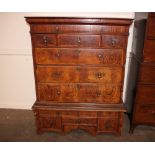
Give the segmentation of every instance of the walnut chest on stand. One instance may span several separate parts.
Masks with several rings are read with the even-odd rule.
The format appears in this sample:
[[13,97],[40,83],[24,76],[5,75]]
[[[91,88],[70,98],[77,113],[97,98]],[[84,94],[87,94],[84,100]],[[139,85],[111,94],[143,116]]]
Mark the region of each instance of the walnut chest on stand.
[[123,123],[123,117],[124,109],[122,101],[122,92],[124,77],[124,69],[128,36],[129,32],[129,27],[133,20],[129,19],[80,18],[65,17],[26,17],[26,21],[30,24],[30,30],[32,42],[34,69],[36,92],[36,101],[33,106],[34,114],[35,112],[36,124],[38,133],[41,133],[45,131],[54,131],[63,133],[67,133],[75,129],[81,129],[86,131],[95,136],[96,134],[105,133],[111,133],[120,136]]

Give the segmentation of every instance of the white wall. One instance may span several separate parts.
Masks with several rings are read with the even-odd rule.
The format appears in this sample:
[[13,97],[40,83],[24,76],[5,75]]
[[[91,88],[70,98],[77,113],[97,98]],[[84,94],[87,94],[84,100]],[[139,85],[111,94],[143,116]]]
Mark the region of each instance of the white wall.
[[[24,16],[76,16],[83,17],[81,16],[88,17],[101,17],[124,18],[134,18],[134,12],[129,12],[131,13],[126,12],[118,13],[114,12],[112,13],[0,13],[0,22],[1,20],[0,27],[0,73],[0,108],[10,108],[27,109],[31,109],[32,106],[35,100],[35,91],[34,82],[33,67],[31,49],[31,43],[29,31],[29,25],[25,21]],[[130,31],[130,36],[128,46],[128,53],[131,49],[132,35],[132,28]]]

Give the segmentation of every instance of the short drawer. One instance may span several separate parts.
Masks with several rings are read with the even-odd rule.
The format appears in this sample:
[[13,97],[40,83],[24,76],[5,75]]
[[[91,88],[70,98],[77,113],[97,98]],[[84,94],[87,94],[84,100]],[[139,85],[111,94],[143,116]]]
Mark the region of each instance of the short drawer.
[[122,73],[122,68],[120,67],[93,67],[71,66],[53,66],[49,67],[41,66],[37,66],[36,73],[36,77],[38,82],[61,82],[59,83],[66,82],[85,82],[89,83],[93,82],[102,83],[121,83]]
[[56,45],[56,35],[52,34],[33,34],[32,37],[33,44],[35,48],[40,48],[55,47]]
[[135,121],[139,123],[154,123],[155,125],[155,105],[146,105],[148,106],[144,105],[139,105],[137,104],[135,108]]
[[98,117],[109,118],[117,118],[118,116],[118,112],[98,112]]
[[139,77],[138,81],[142,83],[153,84],[155,84],[155,66],[145,65],[141,65],[140,70]]
[[120,119],[112,118],[108,117],[110,118],[98,118],[98,127],[97,131],[100,133],[105,132],[106,133],[110,133],[117,132],[118,128],[119,125],[120,127],[119,121],[118,120]]
[[74,65],[81,65],[85,64],[92,65],[100,65],[109,64],[107,65],[113,64],[118,65],[122,65],[124,64],[123,55],[123,50],[119,49],[90,49],[64,48],[36,48],[34,52],[35,52],[35,57],[37,65],[38,64],[52,64],[67,65],[65,64]]
[[102,46],[101,44],[102,48],[125,48],[126,44],[125,45],[126,37],[125,36],[111,35],[102,35]]
[[63,34],[61,35],[62,34],[58,35],[58,46],[61,47],[88,47],[99,48],[100,46],[100,39],[101,39],[100,35],[73,35]]
[[136,103],[141,104],[145,103],[146,104],[150,104],[150,103],[155,105],[155,85],[151,85],[143,84],[144,85],[140,84],[142,85],[138,85],[136,95]]

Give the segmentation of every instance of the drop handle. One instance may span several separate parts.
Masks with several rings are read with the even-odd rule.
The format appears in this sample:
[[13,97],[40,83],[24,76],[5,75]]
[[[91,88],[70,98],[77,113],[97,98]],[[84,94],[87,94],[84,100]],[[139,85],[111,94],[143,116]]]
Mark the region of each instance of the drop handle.
[[111,43],[113,47],[116,43],[117,42],[113,39],[111,39]]
[[43,36],[43,41],[45,45],[46,47],[47,45],[47,44],[49,40],[50,39],[46,36]]
[[155,111],[151,111],[152,114],[155,114]]
[[81,40],[79,36],[77,39],[78,44],[82,43],[81,42]]
[[102,58],[104,56],[102,54],[98,54],[98,58]]
[[57,25],[55,28],[56,32],[60,31],[59,30],[59,27]]
[[57,91],[57,95],[60,95],[62,93],[59,91]]
[[96,93],[97,97],[100,97],[102,95],[100,94],[102,93],[98,92]]
[[96,74],[97,79],[98,78],[101,78],[106,74],[99,72],[97,73]]

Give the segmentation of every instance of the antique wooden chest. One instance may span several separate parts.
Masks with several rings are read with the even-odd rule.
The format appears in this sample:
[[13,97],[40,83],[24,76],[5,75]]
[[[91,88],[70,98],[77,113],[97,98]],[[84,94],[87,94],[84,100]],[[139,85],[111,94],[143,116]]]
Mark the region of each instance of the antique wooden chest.
[[69,132],[75,129],[81,129],[86,131],[93,135],[101,133],[112,133],[117,135],[121,134],[123,119],[123,115],[124,109],[122,101],[122,92],[124,76],[124,68],[126,56],[126,51],[130,24],[132,23],[132,19],[120,19],[86,18],[56,17],[26,17],[26,21],[30,24],[30,30],[32,42],[34,69],[36,92],[36,101],[33,107],[36,119],[36,124],[38,133],[41,133],[45,131],[55,131],[63,133]]

